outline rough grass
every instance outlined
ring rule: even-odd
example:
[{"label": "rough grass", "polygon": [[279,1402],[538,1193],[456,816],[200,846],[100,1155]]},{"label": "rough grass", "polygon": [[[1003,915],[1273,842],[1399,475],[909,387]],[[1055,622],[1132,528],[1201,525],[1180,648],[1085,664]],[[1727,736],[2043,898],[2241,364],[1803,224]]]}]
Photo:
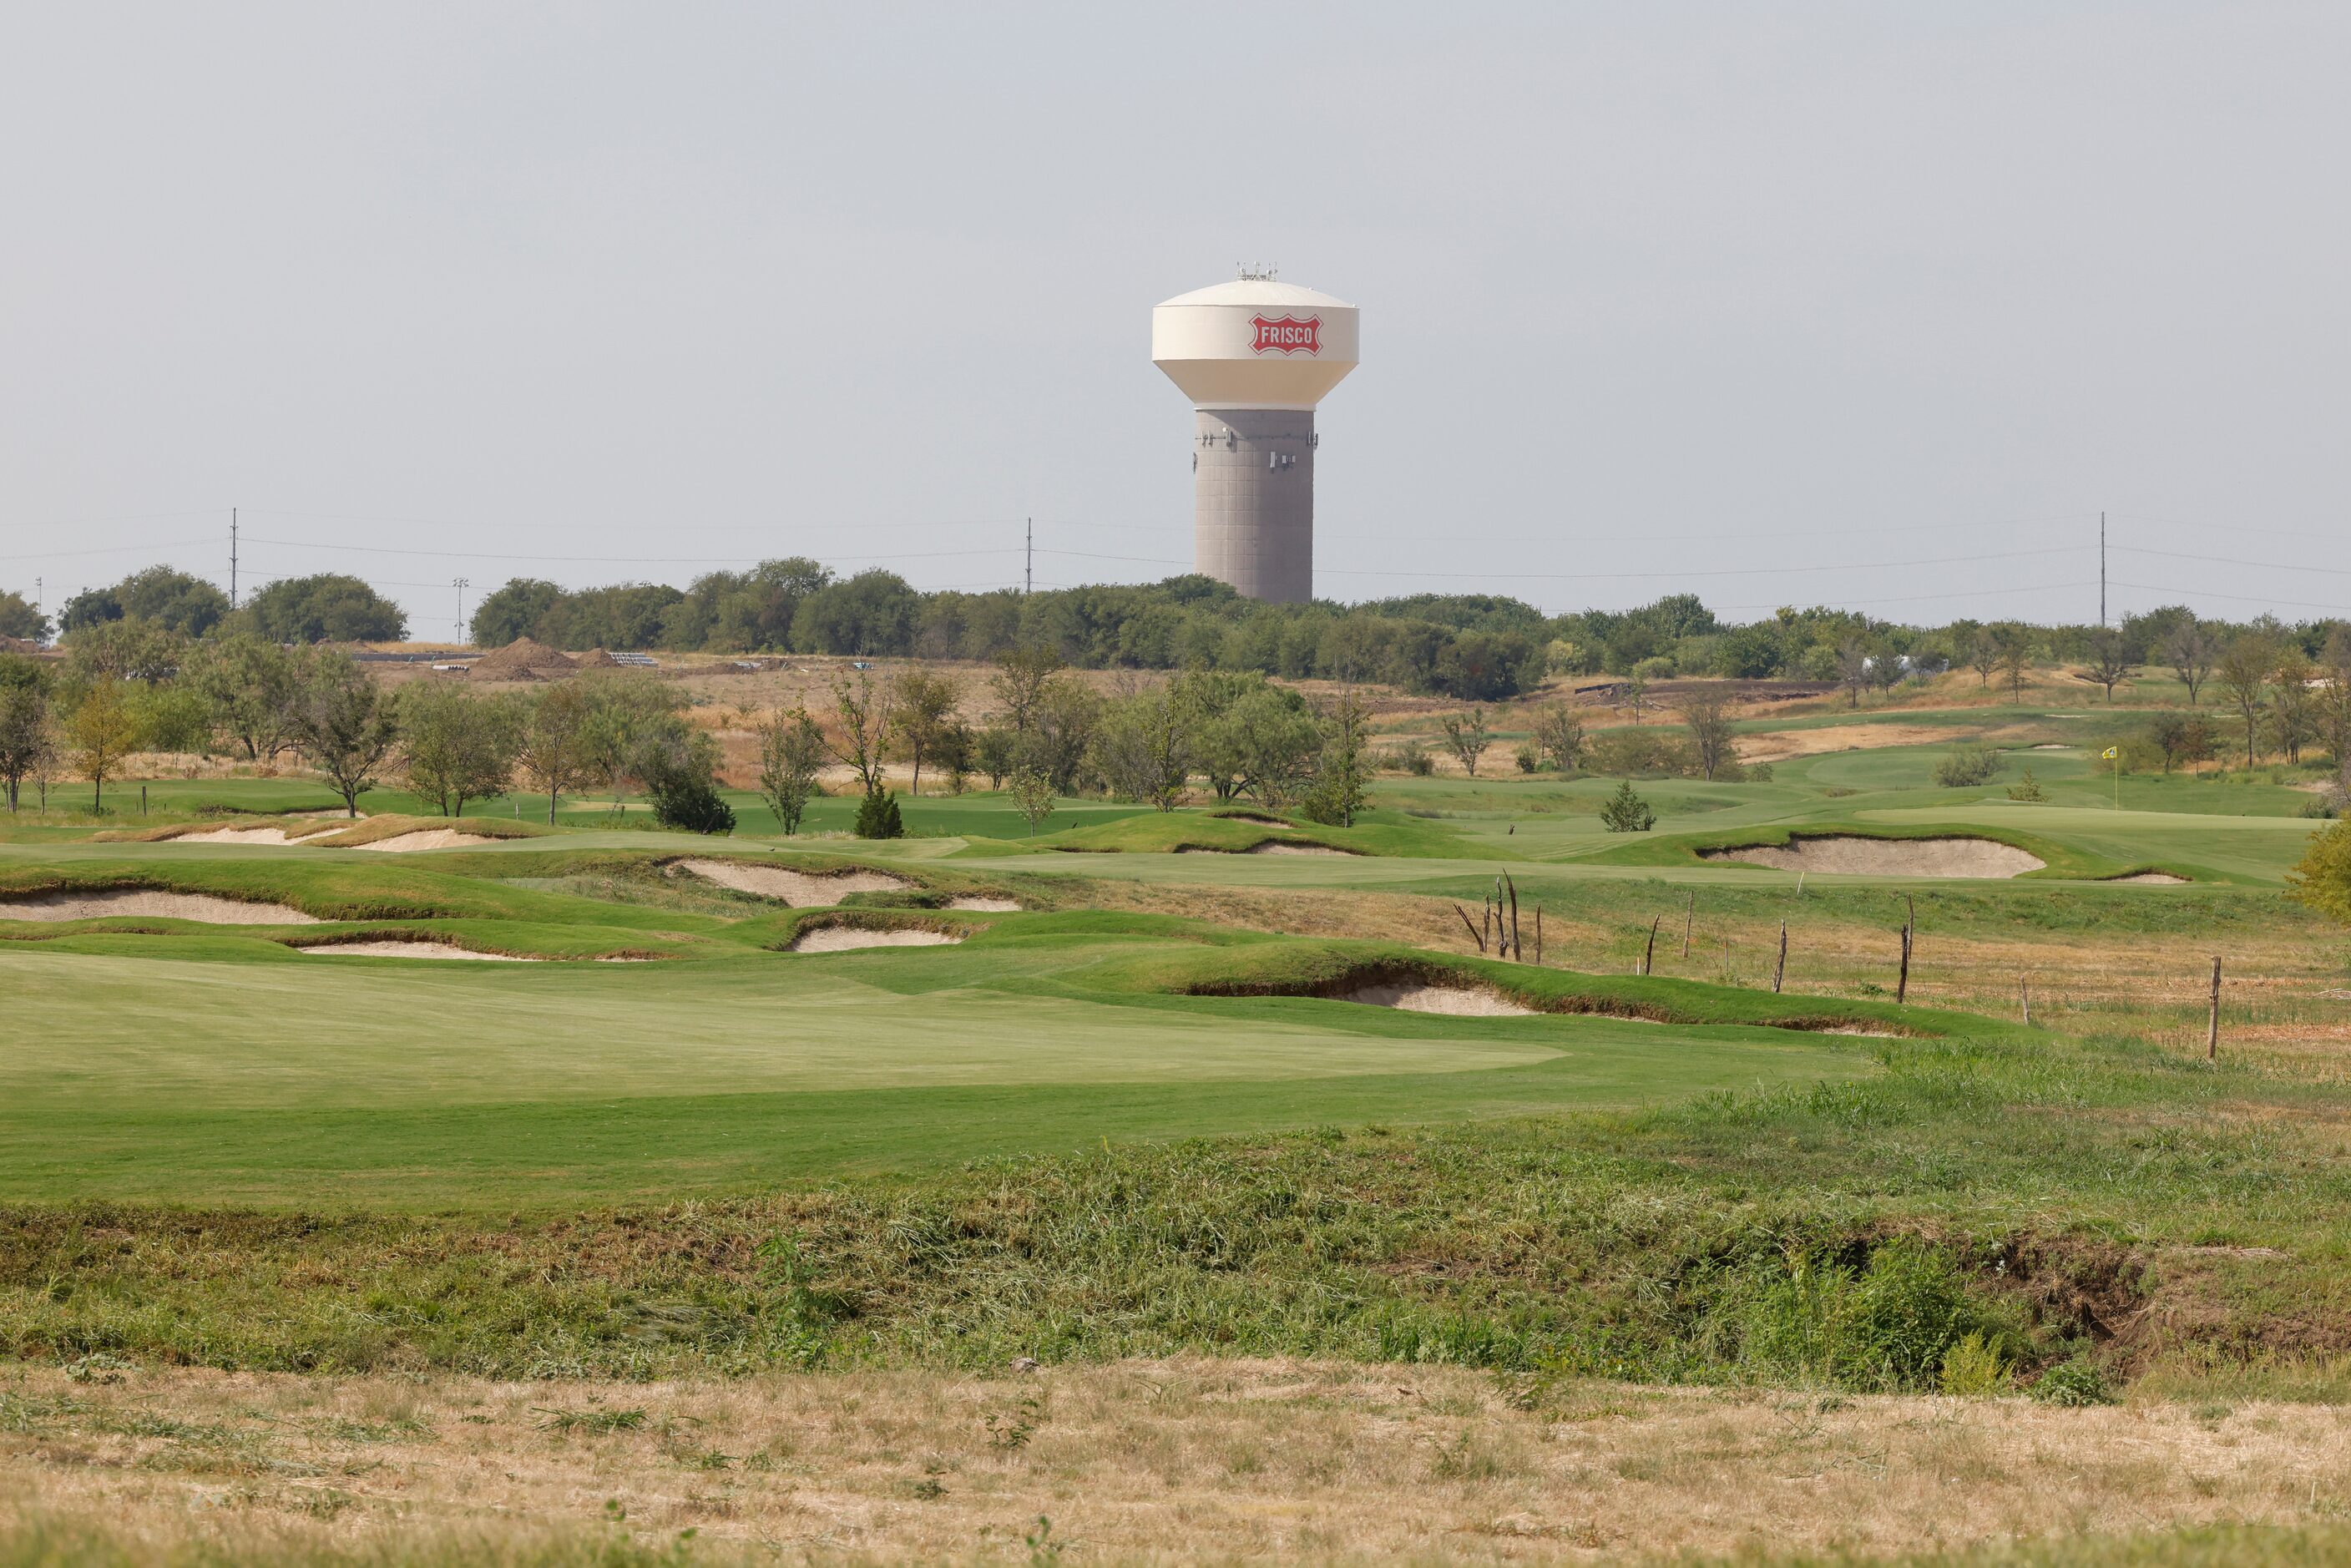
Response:
[{"label": "rough grass", "polygon": [[0,1563],[54,1568],[279,1563],[343,1568],[461,1563],[663,1568],[775,1562],[780,1542],[815,1562],[1270,1562],[1847,1563],[2191,1567],[2337,1563],[2351,1541],[2337,1517],[2351,1496],[2344,1429],[2329,1412],[2263,1403],[2064,1409],[2012,1399],[1769,1396],[1501,1376],[1461,1369],[1181,1358],[1019,1375],[831,1374],[730,1382],[530,1384],[448,1376],[225,1378],[85,1364],[82,1379],[40,1372],[0,1394],[0,1448],[12,1475]]}]

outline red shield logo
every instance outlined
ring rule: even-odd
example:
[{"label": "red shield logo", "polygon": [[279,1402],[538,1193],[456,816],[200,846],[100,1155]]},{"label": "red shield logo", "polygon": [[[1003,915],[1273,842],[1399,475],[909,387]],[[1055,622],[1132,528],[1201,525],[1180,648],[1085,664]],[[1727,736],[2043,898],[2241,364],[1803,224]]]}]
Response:
[{"label": "red shield logo", "polygon": [[1251,323],[1254,331],[1253,352],[1280,351],[1286,355],[1302,351],[1311,356],[1320,356],[1320,316],[1301,319],[1288,315],[1273,319],[1261,314],[1255,317]]}]

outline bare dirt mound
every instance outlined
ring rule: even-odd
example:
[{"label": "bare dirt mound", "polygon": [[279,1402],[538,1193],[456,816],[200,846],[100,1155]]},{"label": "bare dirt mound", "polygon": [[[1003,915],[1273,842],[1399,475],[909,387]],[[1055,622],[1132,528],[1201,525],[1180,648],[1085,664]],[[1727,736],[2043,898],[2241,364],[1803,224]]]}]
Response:
[{"label": "bare dirt mound", "polygon": [[905,879],[877,872],[853,871],[833,874],[813,874],[780,867],[731,861],[687,860],[675,862],[691,873],[733,890],[777,900],[795,907],[822,907],[836,904],[847,893],[901,891],[914,884]]},{"label": "bare dirt mound", "polygon": [[580,666],[564,653],[524,637],[496,650],[474,663],[467,673],[467,678],[474,681],[493,680],[524,681],[554,680],[577,673]]},{"label": "bare dirt mound", "polygon": [[804,932],[785,949],[794,953],[829,953],[876,947],[946,946],[959,944],[964,937],[925,929],[876,930],[842,926],[828,926]]},{"label": "bare dirt mound", "polygon": [[115,917],[169,918],[219,925],[296,925],[322,923],[314,917],[284,904],[234,900],[207,894],[131,888],[53,893],[0,902],[0,920],[60,921]]},{"label": "bare dirt mound", "polygon": [[519,962],[545,961],[535,956],[476,951],[431,940],[384,939],[304,946],[296,950],[312,956],[357,956],[470,961]]},{"label": "bare dirt mound", "polygon": [[2146,871],[2106,879],[2110,883],[2147,884],[2182,885],[2190,883],[2192,879],[2164,872]]},{"label": "bare dirt mound", "polygon": [[1343,999],[1367,1005],[1387,1007],[1407,1011],[1450,1016],[1534,1016],[1535,1010],[1504,998],[1494,992],[1469,987],[1406,983],[1367,985],[1345,994]]},{"label": "bare dirt mound", "polygon": [[399,834],[368,842],[346,846],[356,850],[395,853],[453,848],[467,848],[498,842],[497,839],[487,835],[469,833],[452,829],[434,829]]},{"label": "bare dirt mound", "polygon": [[950,910],[974,912],[1019,912],[1022,907],[1018,901],[1007,898],[970,896],[952,899],[946,906]]},{"label": "bare dirt mound", "polygon": [[1701,859],[1729,861],[1813,873],[1989,879],[2009,878],[2044,868],[2046,862],[2027,852],[1992,840],[1959,836],[1911,839],[1877,839],[1854,835],[1792,838],[1785,846],[1761,845],[1698,851]]}]

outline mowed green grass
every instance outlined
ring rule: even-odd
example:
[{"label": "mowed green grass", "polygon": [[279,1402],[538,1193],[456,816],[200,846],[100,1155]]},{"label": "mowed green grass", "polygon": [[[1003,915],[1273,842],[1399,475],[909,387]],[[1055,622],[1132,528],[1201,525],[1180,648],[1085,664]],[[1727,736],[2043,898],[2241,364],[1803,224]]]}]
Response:
[{"label": "mowed green grass", "polygon": [[984,1155],[1322,1124],[1395,1124],[1672,1102],[1707,1090],[1848,1078],[1874,1070],[1859,1044],[1740,1026],[1662,1026],[1600,1018],[1447,1019],[1309,998],[1138,998],[1121,1002],[1052,992],[1054,975],[1136,951],[1136,943],[1038,942],[1016,949],[906,949],[619,967],[463,965],[418,960],[287,956],[259,937],[83,937],[95,952],[25,943],[0,949],[0,1001],[22,1045],[0,1057],[0,1193],[15,1198],[120,1198],[299,1207],[349,1203],[391,1207],[558,1203],[719,1192],[859,1171],[914,1171]]}]

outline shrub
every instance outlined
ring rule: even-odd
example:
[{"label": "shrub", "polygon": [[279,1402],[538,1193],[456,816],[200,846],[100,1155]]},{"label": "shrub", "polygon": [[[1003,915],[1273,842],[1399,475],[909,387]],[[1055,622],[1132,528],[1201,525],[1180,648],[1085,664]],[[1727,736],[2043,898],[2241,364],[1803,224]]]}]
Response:
[{"label": "shrub", "polygon": [[1542,756],[1539,747],[1531,740],[1520,744],[1514,750],[1514,758],[1519,770],[1525,774],[1534,774],[1542,762]]},{"label": "shrub", "polygon": [[2028,766],[2023,771],[2021,782],[2007,789],[2007,795],[2010,800],[2020,801],[2041,801],[2046,798],[2035,780],[2031,769]]},{"label": "shrub", "polygon": [[1434,758],[1426,747],[1416,741],[1405,745],[1395,753],[1395,764],[1408,774],[1417,777],[1426,777],[1433,774],[1435,766]]},{"label": "shrub", "polygon": [[1738,1329],[1740,1364],[1764,1377],[1807,1379],[1865,1390],[1913,1390],[1939,1385],[1945,1365],[1959,1350],[1954,1379],[1984,1378],[1987,1360],[2005,1364],[2002,1349],[2015,1333],[1991,1305],[1970,1291],[1960,1268],[1946,1254],[1917,1243],[1896,1239],[1877,1248],[1859,1270],[1801,1255],[1760,1268],[1735,1287],[1727,1305]]},{"label": "shrub", "polygon": [[1989,782],[2001,770],[2002,759],[1999,751],[1990,746],[1957,747],[1938,761],[1934,772],[1934,783],[1942,788],[1960,788],[1979,786]]},{"label": "shrub", "polygon": [[1700,771],[1695,750],[1687,737],[1677,731],[1638,726],[1604,730],[1590,737],[1583,749],[1583,767],[1586,772],[1624,777],[1694,777]]},{"label": "shrub", "polygon": [[1961,1397],[1988,1396],[2004,1391],[2009,1385],[2009,1363],[1997,1345],[1988,1341],[1980,1332],[1970,1332],[1947,1350],[1942,1359],[1938,1380],[1940,1391],[1947,1396]]},{"label": "shrub", "polygon": [[2080,1354],[2046,1371],[2029,1391],[2033,1400],[2071,1408],[2114,1403],[2114,1396],[2104,1375],[2086,1354]]},{"label": "shrub", "polygon": [[904,831],[900,808],[893,792],[870,789],[862,798],[855,819],[854,832],[856,837],[876,840],[904,837]]},{"label": "shrub", "polygon": [[1622,782],[1618,789],[1604,805],[1601,816],[1605,830],[1612,832],[1639,832],[1651,831],[1655,824],[1655,813],[1635,791],[1629,779]]},{"label": "shrub", "polygon": [[705,834],[731,833],[737,822],[731,807],[720,795],[710,774],[691,766],[656,765],[648,767],[644,781],[657,824]]}]

